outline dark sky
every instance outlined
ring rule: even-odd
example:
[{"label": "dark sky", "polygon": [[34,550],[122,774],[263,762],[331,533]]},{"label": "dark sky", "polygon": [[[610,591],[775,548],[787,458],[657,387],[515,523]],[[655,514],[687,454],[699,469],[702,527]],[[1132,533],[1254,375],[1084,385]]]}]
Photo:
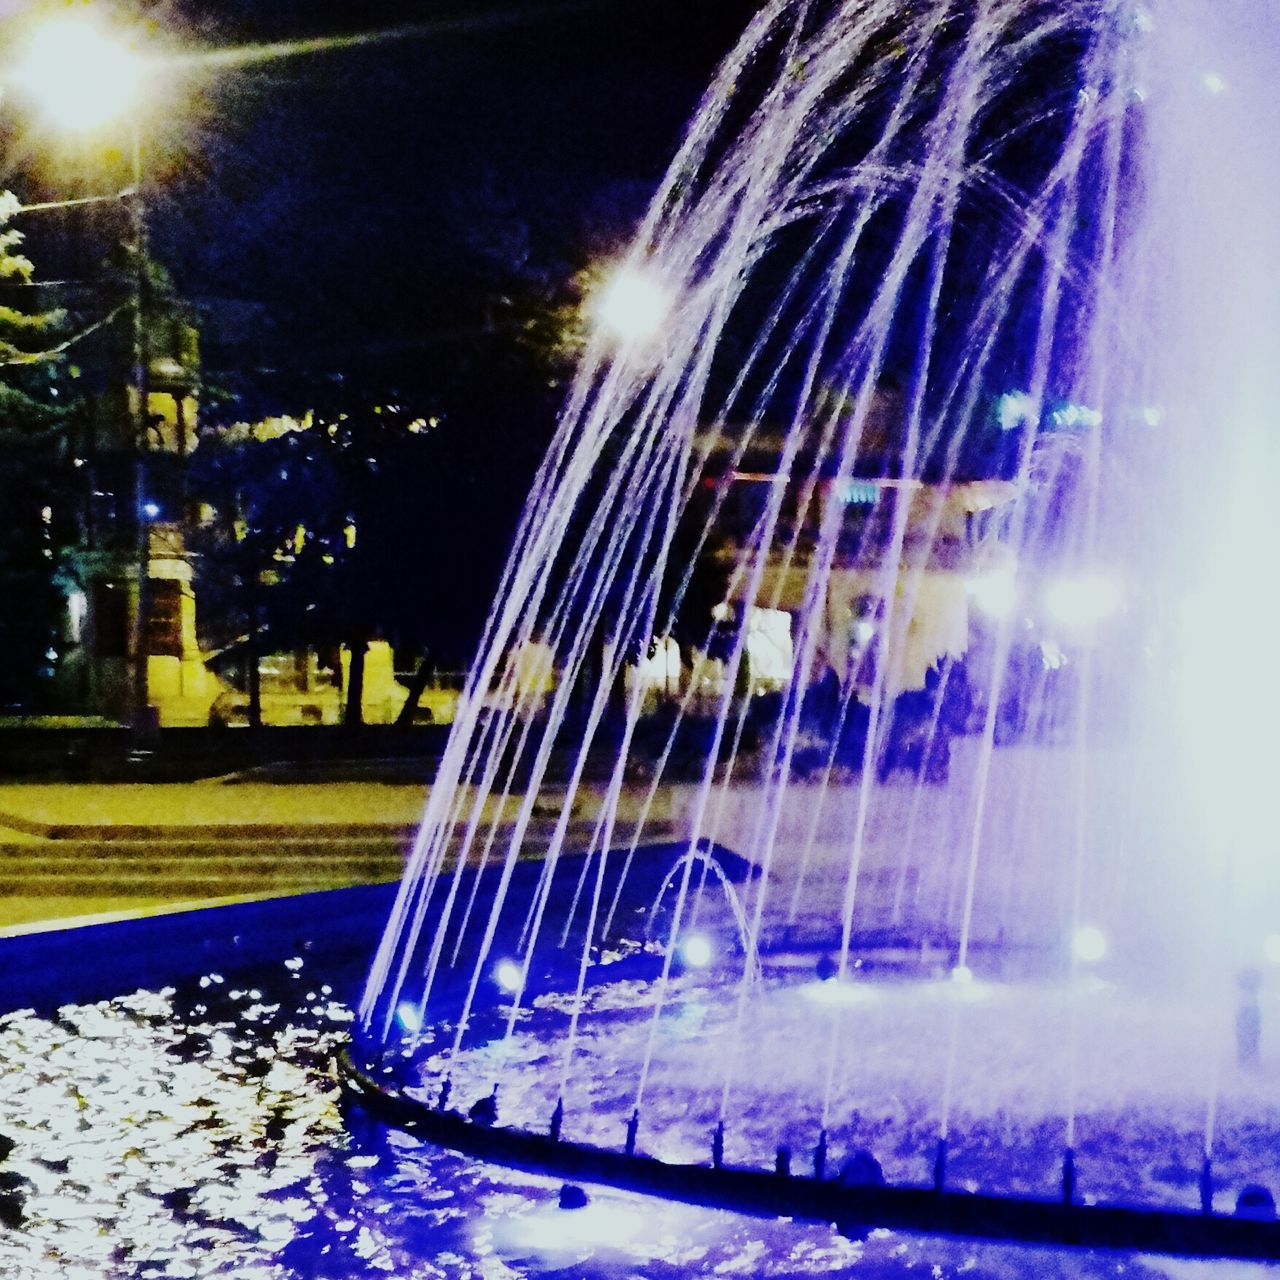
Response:
[{"label": "dark sky", "polygon": [[[753,0],[268,0],[140,0],[154,41],[180,49],[237,47],[344,35],[368,41],[347,47],[164,76],[144,130],[152,245],[186,295],[247,298],[267,303],[281,331],[322,349],[361,327],[373,343],[450,327],[463,304],[477,305],[468,255],[522,231],[542,238],[533,255],[544,267],[557,247],[567,259],[586,250],[584,227],[603,221],[616,243],[656,184],[712,71],[752,14]],[[51,199],[111,189],[118,181],[96,154],[78,159],[8,102],[0,119],[5,136],[3,181],[24,196]],[[59,275],[83,275],[86,241],[109,239],[114,211],[109,206],[77,217],[26,223],[32,256]],[[0,2],[0,51],[35,5]]]},{"label": "dark sky", "polygon": [[334,320],[345,312],[376,341],[448,328],[475,297],[466,256],[530,227],[538,238],[534,259],[582,251],[593,219],[617,239],[657,182],[714,67],[748,19],[752,6],[739,0],[602,0],[448,4],[430,0],[342,4],[204,3],[189,25],[203,43],[236,43],[415,28],[421,35],[258,63],[208,76],[195,100],[174,105],[172,138],[157,128],[152,222],[156,245],[187,292],[257,297],[271,304],[281,324],[326,346],[350,327]]}]

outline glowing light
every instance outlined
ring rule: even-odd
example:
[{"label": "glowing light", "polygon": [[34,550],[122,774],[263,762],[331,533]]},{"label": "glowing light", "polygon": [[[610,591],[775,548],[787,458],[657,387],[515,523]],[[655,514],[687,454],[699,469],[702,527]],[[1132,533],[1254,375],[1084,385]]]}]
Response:
[{"label": "glowing light", "polygon": [[1226,81],[1219,73],[1210,71],[1205,73],[1202,78],[1202,84],[1206,91],[1212,95],[1216,96],[1225,92],[1227,87]]},{"label": "glowing light", "polygon": [[951,981],[955,983],[968,985],[973,983],[974,976],[970,967],[966,965],[956,965],[951,972]]},{"label": "glowing light", "polygon": [[37,101],[54,124],[63,129],[91,130],[121,118],[139,103],[144,76],[145,61],[122,41],[91,19],[69,17],[48,21],[35,31],[18,63],[9,72],[6,82]]},{"label": "glowing light", "polygon": [[160,515],[160,509],[159,505],[153,502],[146,502],[143,507],[144,514],[149,518],[153,519]]},{"label": "glowing light", "polygon": [[1017,603],[1016,579],[1012,571],[1001,570],[970,579],[966,583],[966,590],[978,608],[989,617],[998,620],[1009,618]]},{"label": "glowing light", "polygon": [[646,1238],[653,1226],[652,1219],[639,1207],[594,1200],[571,1214],[557,1209],[547,1211],[537,1210],[520,1216],[510,1215],[499,1229],[499,1235],[507,1245],[555,1257],[580,1256],[584,1250],[621,1247]]},{"label": "glowing light", "polygon": [[87,613],[87,598],[84,592],[76,590],[69,593],[67,599],[68,618],[71,638],[76,641],[81,640]]},{"label": "glowing light", "polygon": [[853,627],[853,635],[858,644],[865,645],[870,641],[874,633],[874,624],[868,620],[862,619],[855,623]]},{"label": "glowing light", "polygon": [[1093,428],[1101,425],[1103,419],[1100,411],[1091,407],[1077,404],[1068,404],[1053,413],[1052,420],[1054,426],[1064,428],[1075,428],[1080,427]]},{"label": "glowing light", "polygon": [[522,973],[520,965],[509,959],[505,959],[498,962],[494,971],[494,979],[500,989],[509,994],[514,994],[520,990],[522,985]]},{"label": "glowing light", "polygon": [[1009,431],[1025,426],[1034,424],[1037,418],[1036,402],[1028,393],[1019,391],[1004,394],[996,401],[996,415],[998,424],[1002,430]]},{"label": "glowing light", "polygon": [[1072,938],[1072,950],[1076,958],[1085,963],[1093,963],[1102,959],[1108,951],[1108,941],[1104,933],[1096,926],[1084,925],[1077,928]]},{"label": "glowing light", "polygon": [[1280,964],[1280,933],[1269,933],[1264,940],[1263,950],[1266,960],[1271,963]]},{"label": "glowing light", "polygon": [[705,935],[693,934],[684,938],[679,947],[679,953],[682,960],[685,965],[692,968],[703,968],[710,964],[714,954],[714,950],[710,940]]},{"label": "glowing light", "polygon": [[671,310],[672,300],[668,291],[650,275],[632,266],[623,266],[611,277],[600,292],[593,308],[595,318],[602,330],[623,344],[639,344],[656,338],[665,326]]},{"label": "glowing light", "polygon": [[420,1028],[421,1022],[419,1011],[412,1003],[406,1001],[399,1004],[396,1011],[396,1017],[402,1028],[408,1031],[416,1031]]},{"label": "glowing light", "polygon": [[1143,409],[1142,414],[1143,420],[1147,426],[1155,428],[1160,425],[1164,419],[1164,410],[1158,406],[1148,406]]},{"label": "glowing light", "polygon": [[1045,592],[1045,605],[1051,617],[1066,626],[1085,627],[1095,625],[1118,612],[1122,602],[1122,593],[1119,581],[1112,576],[1100,574],[1089,574],[1062,578],[1050,583]]},{"label": "glowing light", "polygon": [[874,506],[878,503],[880,492],[880,485],[874,480],[848,478],[838,487],[838,498],[846,505]]}]

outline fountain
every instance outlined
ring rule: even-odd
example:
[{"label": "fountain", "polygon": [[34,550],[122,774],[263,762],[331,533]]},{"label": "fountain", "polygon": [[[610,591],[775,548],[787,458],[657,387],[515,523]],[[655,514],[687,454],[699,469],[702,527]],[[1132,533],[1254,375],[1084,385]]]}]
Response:
[{"label": "fountain", "polygon": [[[999,0],[776,0],[763,6],[709,88],[624,266],[649,323],[591,340],[525,513],[364,997],[349,1083],[368,1108],[427,1137],[504,1161],[757,1212],[1001,1237],[1273,1257],[1277,1226],[1256,1220],[1262,1146],[1280,1100],[1247,1061],[1266,1020],[1252,971],[1276,954],[1280,877],[1268,852],[1267,739],[1277,711],[1266,664],[1274,610],[1262,586],[1276,531],[1265,495],[1278,297],[1270,270],[1280,258],[1268,149],[1280,20],[1262,0]],[[620,904],[639,853],[659,832],[679,843],[660,941],[648,945]],[[710,844],[746,859],[739,896],[707,893]],[[719,965],[698,929],[710,920],[741,954]],[[1238,1215],[1214,1213],[1217,1187],[1240,1193]]]}]

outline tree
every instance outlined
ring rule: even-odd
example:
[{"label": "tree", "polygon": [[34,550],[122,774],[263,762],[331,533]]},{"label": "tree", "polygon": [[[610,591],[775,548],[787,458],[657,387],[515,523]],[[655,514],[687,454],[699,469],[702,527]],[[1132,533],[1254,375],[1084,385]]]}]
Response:
[{"label": "tree", "polygon": [[33,265],[19,250],[23,235],[9,224],[21,206],[11,193],[0,193],[0,390],[0,548],[0,590],[6,603],[0,613],[0,704],[28,709],[38,706],[58,656],[64,594],[59,581],[67,548],[75,541],[74,471],[66,454],[66,429],[71,413],[68,383],[58,361],[62,348],[54,343],[61,313],[26,311],[8,300],[33,280]]},{"label": "tree", "polygon": [[345,394],[340,390],[322,395],[316,406],[300,418],[224,431],[208,439],[197,452],[192,475],[192,490],[220,513],[202,541],[206,568],[205,596],[228,625],[243,632],[250,659],[251,722],[259,715],[253,672],[262,648],[336,650],[345,645],[351,656],[345,722],[360,723],[365,653],[372,639],[421,642],[420,608],[404,580],[407,524],[421,507],[412,490],[431,473],[431,433],[438,420],[415,414],[402,405]]}]

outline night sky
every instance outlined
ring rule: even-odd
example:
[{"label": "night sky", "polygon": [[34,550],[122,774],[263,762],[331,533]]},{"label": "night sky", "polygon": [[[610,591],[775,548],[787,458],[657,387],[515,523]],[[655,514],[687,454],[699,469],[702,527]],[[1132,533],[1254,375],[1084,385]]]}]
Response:
[{"label": "night sky", "polygon": [[[357,348],[438,341],[491,315],[504,259],[525,275],[544,275],[620,248],[664,169],[714,67],[751,15],[751,0],[371,0],[358,6],[317,0],[163,0],[145,7],[153,41],[182,50],[353,36],[368,43],[227,67],[165,72],[144,125],[152,246],[184,296],[232,298],[266,303],[274,329],[274,354],[340,363]],[[99,154],[75,156],[11,102],[0,121],[5,137],[3,182],[27,198],[53,199],[112,189],[114,176]],[[68,262],[66,224],[47,218],[24,226],[41,274],[83,275],[84,260]],[[10,43],[34,5],[0,3],[0,46]],[[82,215],[76,233],[82,243],[90,218],[99,239],[109,238],[112,210]]]},{"label": "night sky", "polygon": [[529,276],[547,277],[599,252],[617,252],[661,174],[713,69],[751,13],[743,0],[597,0],[451,4],[426,0],[363,4],[241,3],[190,6],[190,19],[166,15],[165,22],[204,43],[231,44],[413,28],[426,34],[260,63],[208,76],[174,111],[172,137],[157,129],[153,229],[157,249],[187,293],[252,298],[267,302],[287,347],[309,343],[316,359],[337,358],[354,347],[447,343],[458,330],[489,322],[504,263]]}]

